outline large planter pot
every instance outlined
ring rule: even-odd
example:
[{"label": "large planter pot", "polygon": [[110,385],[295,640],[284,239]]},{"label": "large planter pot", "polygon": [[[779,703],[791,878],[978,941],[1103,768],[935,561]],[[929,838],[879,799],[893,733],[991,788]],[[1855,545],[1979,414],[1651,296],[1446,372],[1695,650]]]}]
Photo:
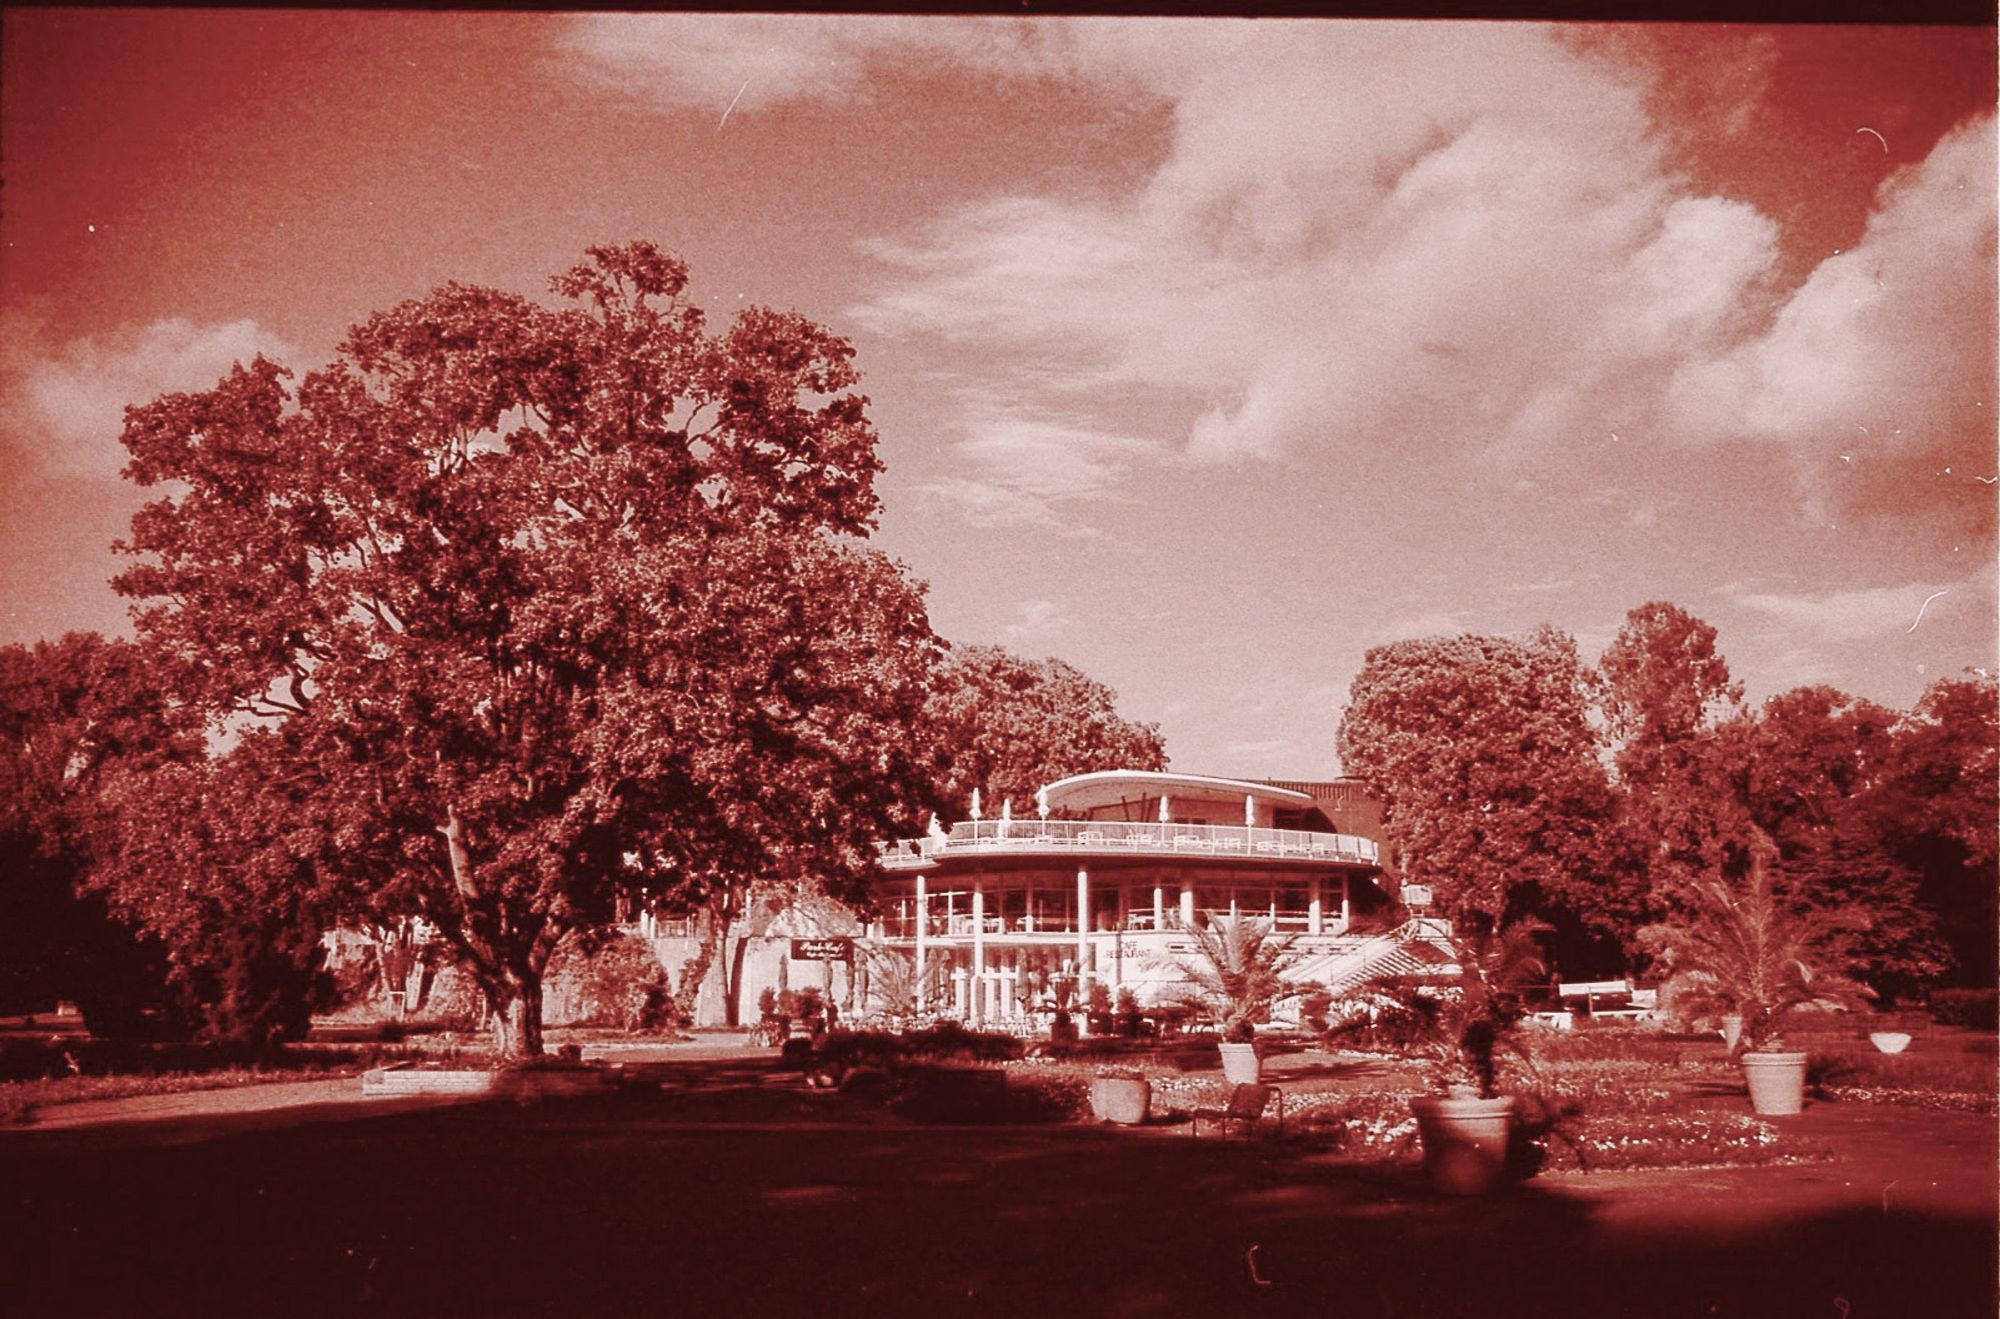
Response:
[{"label": "large planter pot", "polygon": [[1485,1193],[1495,1189],[1506,1179],[1508,1151],[1513,1129],[1515,1101],[1512,1097],[1485,1098],[1419,1097],[1410,1102],[1417,1119],[1426,1173],[1435,1189],[1448,1194],[1464,1195]]},{"label": "large planter pot", "polygon": [[1760,1115],[1775,1116],[1794,1115],[1802,1111],[1807,1055],[1803,1053],[1748,1052],[1741,1059],[1754,1112]]},{"label": "large planter pot", "polygon": [[1720,1031],[1726,1047],[1729,1051],[1734,1052],[1741,1037],[1743,1018],[1738,1014],[1727,1014],[1720,1018]]},{"label": "large planter pot", "polygon": [[1122,1125],[1141,1125],[1147,1120],[1150,1102],[1150,1082],[1144,1077],[1098,1076],[1093,1079],[1090,1094],[1092,1112],[1098,1121]]},{"label": "large planter pot", "polygon": [[1911,1042],[1912,1036],[1907,1033],[1895,1031],[1880,1031],[1869,1034],[1870,1042],[1883,1054],[1899,1054],[1905,1050]]},{"label": "large planter pot", "polygon": [[1224,1042],[1219,1045],[1223,1073],[1227,1081],[1233,1085],[1257,1083],[1261,1077],[1261,1062],[1254,1043],[1238,1043]]}]

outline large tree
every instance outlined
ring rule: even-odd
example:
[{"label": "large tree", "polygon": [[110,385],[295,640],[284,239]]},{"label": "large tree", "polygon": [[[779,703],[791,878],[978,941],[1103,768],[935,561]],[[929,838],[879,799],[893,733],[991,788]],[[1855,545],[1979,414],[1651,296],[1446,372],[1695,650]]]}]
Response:
[{"label": "large tree", "polygon": [[849,892],[874,872],[873,846],[922,788],[910,735],[937,649],[914,585],[862,540],[877,516],[875,439],[844,341],[796,316],[752,308],[717,335],[685,300],[686,266],[644,243],[603,249],[552,283],[558,305],[456,284],[374,316],[349,334],[335,362],[298,380],[261,357],[205,393],[168,396],[127,413],[128,475],[172,491],[135,517],[121,590],[142,600],[140,630],[170,657],[179,689],[217,724],[248,719],[283,727],[274,781],[312,786],[294,808],[315,813],[347,904],[374,912],[414,911],[438,926],[486,991],[509,1054],[539,1054],[541,975],[563,936],[606,919],[617,885],[642,883],[711,904],[758,878],[806,876]]},{"label": "large tree", "polygon": [[963,815],[976,788],[992,811],[1007,799],[1025,806],[1043,784],[1071,775],[1111,769],[1161,770],[1168,762],[1158,725],[1130,721],[1117,714],[1115,692],[1059,658],[1031,661],[994,646],[958,646],[949,651],[924,712],[934,749],[938,799],[947,812]]},{"label": "large tree", "polygon": [[1385,803],[1385,826],[1403,880],[1432,886],[1445,913],[1495,928],[1518,916],[1567,917],[1591,930],[1614,932],[1629,921],[1633,897],[1611,858],[1609,787],[1589,721],[1587,681],[1572,638],[1547,627],[1524,639],[1469,635],[1399,642],[1368,651],[1337,734],[1343,769],[1367,782]]}]

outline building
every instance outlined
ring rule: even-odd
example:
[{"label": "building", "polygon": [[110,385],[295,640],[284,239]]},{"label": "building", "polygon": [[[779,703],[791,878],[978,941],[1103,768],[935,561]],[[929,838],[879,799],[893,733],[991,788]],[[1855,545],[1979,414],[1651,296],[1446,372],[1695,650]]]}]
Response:
[{"label": "building", "polygon": [[[1181,1001],[1190,988],[1184,965],[1197,954],[1187,930],[1208,913],[1260,916],[1294,941],[1288,980],[1338,991],[1381,976],[1434,974],[1449,954],[1444,921],[1405,920],[1380,863],[1381,807],[1352,780],[1274,783],[1122,769],[1079,775],[1047,784],[1017,817],[1011,802],[917,838],[884,843],[874,916],[864,919],[829,901],[760,903],[731,929],[696,1000],[698,1025],[748,1024],[764,991],[819,989],[850,1021],[880,1014],[955,1019],[970,1025],[1028,1033],[1046,1032],[1057,1006],[1109,1009],[1127,992],[1141,1008]],[[699,947],[691,921],[643,916],[637,927],[675,978]]]},{"label": "building", "polygon": [[1053,1003],[1111,1005],[1127,992],[1141,1008],[1183,999],[1189,986],[1185,965],[1197,950],[1187,931],[1207,912],[1260,917],[1294,940],[1287,978],[1302,986],[1341,987],[1435,962],[1425,944],[1442,929],[1364,928],[1356,913],[1393,906],[1383,890],[1378,838],[1339,830],[1338,815],[1379,833],[1381,809],[1352,783],[1282,784],[1160,772],[1108,771],[1065,778],[1040,790],[1033,814],[1015,817],[1008,802],[998,817],[975,818],[885,847],[877,918],[865,931],[870,944],[906,954],[913,961],[918,1010],[981,1025],[1027,1030],[1045,1026]]}]

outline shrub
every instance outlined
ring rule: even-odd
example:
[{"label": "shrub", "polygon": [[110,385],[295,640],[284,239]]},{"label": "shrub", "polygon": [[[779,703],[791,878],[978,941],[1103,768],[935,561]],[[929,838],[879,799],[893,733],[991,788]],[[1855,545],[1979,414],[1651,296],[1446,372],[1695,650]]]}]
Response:
[{"label": "shrub", "polygon": [[553,1008],[561,1010],[564,1024],[609,1027],[626,1031],[657,1030],[673,1025],[670,990],[665,972],[647,941],[637,936],[619,933],[595,946],[575,937],[564,941],[550,961],[546,981]]},{"label": "shrub", "polygon": [[1929,997],[1929,1012],[1938,1024],[1977,1030],[1994,1030],[2000,1027],[1995,1020],[2000,1017],[2000,990],[1988,988],[1934,990]]}]

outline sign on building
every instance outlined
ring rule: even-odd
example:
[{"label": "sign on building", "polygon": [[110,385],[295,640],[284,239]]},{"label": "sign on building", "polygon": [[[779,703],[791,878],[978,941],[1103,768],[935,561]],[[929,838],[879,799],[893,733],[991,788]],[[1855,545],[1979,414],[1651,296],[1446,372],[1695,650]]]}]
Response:
[{"label": "sign on building", "polygon": [[790,957],[794,960],[835,962],[851,961],[852,940],[844,937],[823,938],[795,938],[791,940]]}]

